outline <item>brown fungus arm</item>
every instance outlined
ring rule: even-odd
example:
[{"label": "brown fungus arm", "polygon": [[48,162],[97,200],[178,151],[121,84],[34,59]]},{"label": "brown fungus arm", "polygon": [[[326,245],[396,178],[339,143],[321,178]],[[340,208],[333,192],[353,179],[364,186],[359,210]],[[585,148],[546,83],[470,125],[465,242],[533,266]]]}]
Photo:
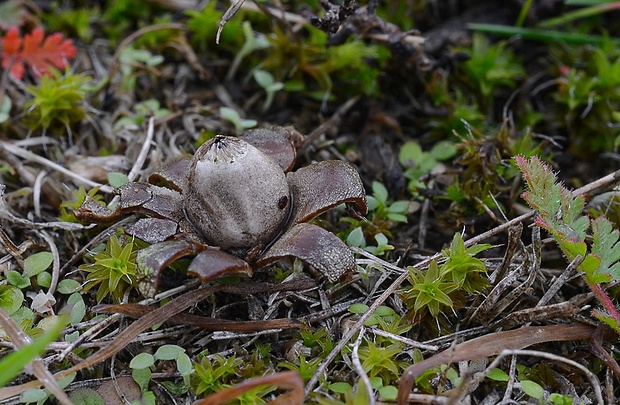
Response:
[{"label": "brown fungus arm", "polygon": [[276,162],[281,167],[284,172],[288,172],[292,167],[296,158],[296,150],[293,144],[292,139],[293,134],[287,128],[281,127],[270,127],[266,128],[249,129],[239,137],[258,149]]},{"label": "brown fungus arm", "polygon": [[113,191],[119,196],[120,200],[116,209],[112,210],[100,204],[90,197],[86,197],[83,203],[75,212],[76,218],[82,221],[105,223],[119,220],[124,214],[133,213],[141,213],[154,216],[160,218],[166,218],[178,222],[185,218],[182,209],[182,195],[176,191],[166,188],[155,186],[151,184],[142,182],[130,182]]},{"label": "brown fungus arm", "polygon": [[224,275],[229,274],[243,273],[249,276],[252,276],[252,268],[244,261],[227,253],[215,248],[208,247],[196,256],[189,266],[187,273],[200,279],[203,284]]},{"label": "brown fungus arm", "polygon": [[368,210],[365,191],[361,180],[355,167],[343,161],[332,160],[315,163],[300,169],[295,172],[287,174],[287,179],[293,200],[293,216],[290,223],[293,224],[306,222],[342,203],[357,207],[353,211],[360,216],[366,215]]},{"label": "brown fungus arm", "polygon": [[171,189],[157,186],[148,183],[138,182],[134,182],[121,186],[116,191],[120,197],[119,209],[124,213],[129,212],[137,212],[150,215],[161,218],[165,218],[179,221],[184,218],[183,209],[183,198],[181,194]]},{"label": "brown fungus arm", "polygon": [[185,240],[173,240],[157,243],[149,246],[137,252],[136,260],[138,279],[138,290],[146,297],[150,297],[154,296],[157,290],[161,273],[164,269],[177,260],[183,257],[197,253],[205,249],[206,245],[199,244]]},{"label": "brown fungus arm", "polygon": [[117,221],[122,217],[123,213],[119,210],[112,210],[94,200],[91,196],[86,196],[82,204],[76,209],[75,214],[76,218],[81,221],[88,222],[104,223]]},{"label": "brown fungus arm", "polygon": [[177,222],[169,219],[157,218],[142,218],[125,228],[126,233],[150,244],[162,242],[173,236],[177,233],[179,226]]},{"label": "brown fungus arm", "polygon": [[316,225],[310,224],[297,224],[290,229],[273,244],[257,262],[258,267],[263,267],[285,257],[293,257],[298,258],[311,265],[327,277],[330,282],[335,282],[344,275],[352,272],[355,268],[355,260],[349,248],[334,234]]},{"label": "brown fungus arm", "polygon": [[187,189],[187,177],[191,160],[189,159],[182,159],[166,166],[150,175],[148,180],[151,183],[162,186],[166,186],[182,193]]}]

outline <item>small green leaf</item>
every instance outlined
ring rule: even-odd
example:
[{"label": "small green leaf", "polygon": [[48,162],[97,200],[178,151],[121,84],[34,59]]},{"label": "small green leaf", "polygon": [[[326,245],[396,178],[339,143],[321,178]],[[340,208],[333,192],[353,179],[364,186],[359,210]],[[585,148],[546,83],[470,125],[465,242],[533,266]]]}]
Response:
[{"label": "small green leaf", "polygon": [[80,291],[81,287],[81,284],[75,280],[71,279],[62,279],[58,284],[57,291],[62,294],[72,294],[72,293]]},{"label": "small green leaf", "polygon": [[274,83],[274,79],[272,75],[268,72],[263,70],[256,70],[254,73],[254,77],[256,81],[261,87],[265,89],[270,86]]},{"label": "small green leaf", "polygon": [[191,374],[193,370],[193,367],[192,362],[190,358],[185,352],[180,352],[176,360],[177,364],[177,368],[183,377],[184,376]]},{"label": "small green leaf", "polygon": [[441,141],[434,144],[429,153],[437,160],[447,160],[453,157],[457,154],[458,150],[456,146],[452,142],[448,141]]},{"label": "small green leaf", "polygon": [[384,246],[388,245],[388,240],[386,236],[382,233],[380,233],[375,235],[375,241],[377,242],[377,246]]},{"label": "small green leaf", "polygon": [[7,285],[2,285],[0,288],[0,307],[4,309],[10,316],[17,311],[21,306],[24,300],[24,296],[21,290],[13,286]]},{"label": "small green leaf", "polygon": [[329,389],[334,392],[336,393],[343,394],[352,389],[351,385],[345,382],[337,382],[335,383],[329,384]]},{"label": "small green leaf", "polygon": [[45,400],[48,396],[48,394],[45,390],[36,388],[38,389],[29,389],[23,392],[20,397],[20,401],[24,403],[30,403],[37,402]]},{"label": "small green leaf", "polygon": [[40,287],[49,288],[51,284],[51,280],[52,278],[51,274],[48,272],[42,272],[37,275],[37,282]]},{"label": "small green leaf", "polygon": [[176,360],[181,353],[182,353],[186,350],[176,345],[167,344],[158,348],[154,355],[155,360]]},{"label": "small green leaf", "polygon": [[144,392],[148,390],[148,386],[150,382],[152,373],[148,367],[143,368],[136,368],[132,369],[132,377],[136,383],[140,386],[141,391]]},{"label": "small green leaf", "polygon": [[157,403],[155,395],[152,391],[145,391],[147,392],[143,392],[142,397],[140,401],[141,404],[146,405],[156,405]]},{"label": "small green leaf", "polygon": [[40,252],[29,256],[24,261],[24,277],[30,277],[35,276],[40,273],[46,270],[52,264],[53,260],[53,255],[49,252]]},{"label": "small green leaf", "polygon": [[385,387],[381,387],[378,391],[380,396],[383,401],[395,401],[397,397],[398,391],[397,387],[391,386],[383,386]]},{"label": "small green leaf", "polygon": [[380,322],[380,318],[374,314],[370,316],[365,320],[364,325],[368,327],[378,325]]},{"label": "small green leaf", "polygon": [[505,382],[509,380],[509,375],[502,370],[497,368],[493,368],[487,375],[487,378],[497,381],[500,381]]},{"label": "small green leaf", "polygon": [[556,393],[551,393],[547,399],[547,401],[553,404],[554,405],[573,405],[573,401],[572,397],[569,396]]},{"label": "small green leaf", "polygon": [[349,307],[348,311],[355,314],[361,314],[366,312],[369,308],[368,306],[364,304],[358,303],[359,304],[354,304]]},{"label": "small green leaf", "polygon": [[446,370],[445,374],[447,379],[455,386],[459,386],[460,385],[462,380],[455,369],[450,367]]},{"label": "small green leaf", "polygon": [[374,181],[372,184],[372,189],[374,197],[381,203],[385,204],[387,202],[388,196],[388,192],[384,185],[380,182]]},{"label": "small green leaf", "polygon": [[349,246],[360,247],[365,247],[366,243],[364,235],[361,227],[356,227],[356,228],[352,230],[349,234],[347,238],[347,243]]},{"label": "small green leaf", "polygon": [[367,196],[367,198],[368,210],[371,212],[377,209],[378,208],[380,203],[379,202],[376,197],[371,196]]},{"label": "small green leaf", "polygon": [[406,214],[410,204],[410,201],[406,201],[402,200],[400,201],[396,201],[391,204],[388,208],[389,213],[400,214]]},{"label": "small green leaf", "polygon": [[399,160],[402,165],[406,167],[410,167],[415,166],[417,162],[421,160],[423,152],[420,146],[416,142],[410,141],[404,144],[401,148],[399,154]]},{"label": "small green leaf", "polygon": [[73,342],[80,336],[80,332],[78,331],[74,331],[74,332],[67,334],[65,334],[64,339],[64,341],[69,343]]},{"label": "small green leaf", "polygon": [[377,310],[373,313],[376,315],[382,317],[395,315],[395,311],[392,308],[382,305],[377,308]]},{"label": "small green leaf", "polygon": [[389,219],[395,222],[406,223],[407,223],[407,217],[401,214],[388,213],[387,215],[388,219]]},{"label": "small green leaf", "polygon": [[539,384],[533,381],[529,380],[524,380],[520,381],[521,387],[524,393],[525,393],[531,397],[537,399],[543,399],[544,389]]},{"label": "small green leaf", "polygon": [[74,372],[58,380],[58,385],[62,388],[64,389],[65,388],[70,384],[72,383],[75,378],[77,374]]},{"label": "small green leaf", "polygon": [[377,390],[383,386],[383,383],[381,377],[377,376],[373,377],[371,377],[369,378],[371,387],[376,390]]},{"label": "small green leaf", "polygon": [[129,178],[124,174],[123,173],[115,172],[110,172],[112,173],[108,173],[107,178],[108,176],[108,182],[112,187],[116,188],[121,187],[121,186],[130,182]]},{"label": "small green leaf", "polygon": [[71,307],[70,314],[70,322],[72,326],[82,321],[86,313],[86,305],[81,295],[76,292],[71,295],[67,301],[67,305]]},{"label": "small green leaf", "polygon": [[147,368],[153,365],[155,361],[154,356],[148,353],[140,353],[132,359],[129,365],[131,369],[142,369]]},{"label": "small green leaf", "polygon": [[24,277],[18,272],[14,270],[11,270],[7,272],[6,276],[9,283],[14,286],[20,289],[26,288],[30,286],[31,285],[30,280],[28,277]]}]

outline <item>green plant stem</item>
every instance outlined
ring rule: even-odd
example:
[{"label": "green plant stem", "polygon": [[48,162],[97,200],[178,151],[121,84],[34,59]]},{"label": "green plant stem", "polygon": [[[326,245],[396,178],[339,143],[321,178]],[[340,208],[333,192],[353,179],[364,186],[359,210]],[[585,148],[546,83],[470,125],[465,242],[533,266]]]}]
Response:
[{"label": "green plant stem", "polygon": [[595,294],[599,301],[607,311],[607,314],[615,320],[617,325],[620,325],[620,313],[616,307],[613,302],[605,292],[600,284],[591,282],[584,277],[587,284],[594,294]]},{"label": "green plant stem", "polygon": [[498,35],[511,36],[520,36],[524,39],[545,42],[562,42],[573,45],[600,45],[610,42],[620,47],[620,38],[609,38],[601,36],[583,34],[560,31],[518,27],[490,24],[469,24],[468,27],[473,30],[490,33]]},{"label": "green plant stem", "polygon": [[537,26],[540,28],[547,28],[568,23],[581,18],[586,18],[594,15],[601,14],[606,12],[620,9],[620,2],[614,2],[612,3],[599,4],[590,7],[586,7],[570,12],[565,13],[561,16],[540,22]]},{"label": "green plant stem", "polygon": [[520,27],[522,27],[525,20],[533,2],[533,0],[526,0],[520,11],[519,15],[515,24],[515,26]]}]

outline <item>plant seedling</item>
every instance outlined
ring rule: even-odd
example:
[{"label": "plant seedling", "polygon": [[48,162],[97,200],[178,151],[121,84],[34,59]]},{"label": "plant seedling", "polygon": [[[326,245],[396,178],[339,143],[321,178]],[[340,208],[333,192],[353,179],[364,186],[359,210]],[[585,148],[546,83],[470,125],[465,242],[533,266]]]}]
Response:
[{"label": "plant seedling", "polygon": [[236,110],[228,107],[221,107],[219,111],[220,115],[234,125],[236,134],[239,135],[245,130],[253,127],[257,125],[257,121],[250,119],[242,119],[239,115]]},{"label": "plant seedling", "polygon": [[235,57],[227,74],[226,78],[227,82],[233,78],[241,63],[244,58],[253,52],[260,49],[268,48],[270,45],[264,35],[260,34],[255,35],[252,29],[250,22],[246,21],[242,25],[245,42]]},{"label": "plant seedling", "polygon": [[269,72],[262,70],[255,70],[254,73],[254,77],[257,83],[265,90],[266,94],[266,98],[263,104],[262,112],[266,112],[272,104],[275,93],[284,88],[284,84],[280,82],[276,82],[273,77]]}]

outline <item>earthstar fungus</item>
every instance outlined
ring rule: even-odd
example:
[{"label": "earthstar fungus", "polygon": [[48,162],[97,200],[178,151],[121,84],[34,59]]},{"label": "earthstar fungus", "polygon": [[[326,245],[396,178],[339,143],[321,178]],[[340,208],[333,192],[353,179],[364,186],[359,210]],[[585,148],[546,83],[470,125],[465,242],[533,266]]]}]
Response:
[{"label": "earthstar fungus", "polygon": [[76,212],[76,217],[83,221],[112,222],[129,213],[141,213],[147,215],[125,229],[126,233],[152,244],[137,253],[137,268],[140,276],[138,288],[146,296],[153,296],[157,290],[160,273],[169,265],[184,256],[195,255],[188,268],[188,273],[197,277],[204,283],[225,274],[241,272],[251,275],[254,269],[265,267],[285,257],[299,258],[318,270],[332,283],[355,268],[355,261],[350,249],[331,232],[308,222],[322,213],[345,202],[351,215],[361,219],[368,211],[363,185],[355,168],[346,162],[333,160],[313,163],[294,172],[290,171],[295,162],[296,152],[292,132],[282,126],[245,131],[239,138],[218,135],[198,148],[192,159],[184,159],[163,168],[149,177],[148,182],[131,182],[116,189],[120,200],[115,210],[108,209],[88,197]]}]

